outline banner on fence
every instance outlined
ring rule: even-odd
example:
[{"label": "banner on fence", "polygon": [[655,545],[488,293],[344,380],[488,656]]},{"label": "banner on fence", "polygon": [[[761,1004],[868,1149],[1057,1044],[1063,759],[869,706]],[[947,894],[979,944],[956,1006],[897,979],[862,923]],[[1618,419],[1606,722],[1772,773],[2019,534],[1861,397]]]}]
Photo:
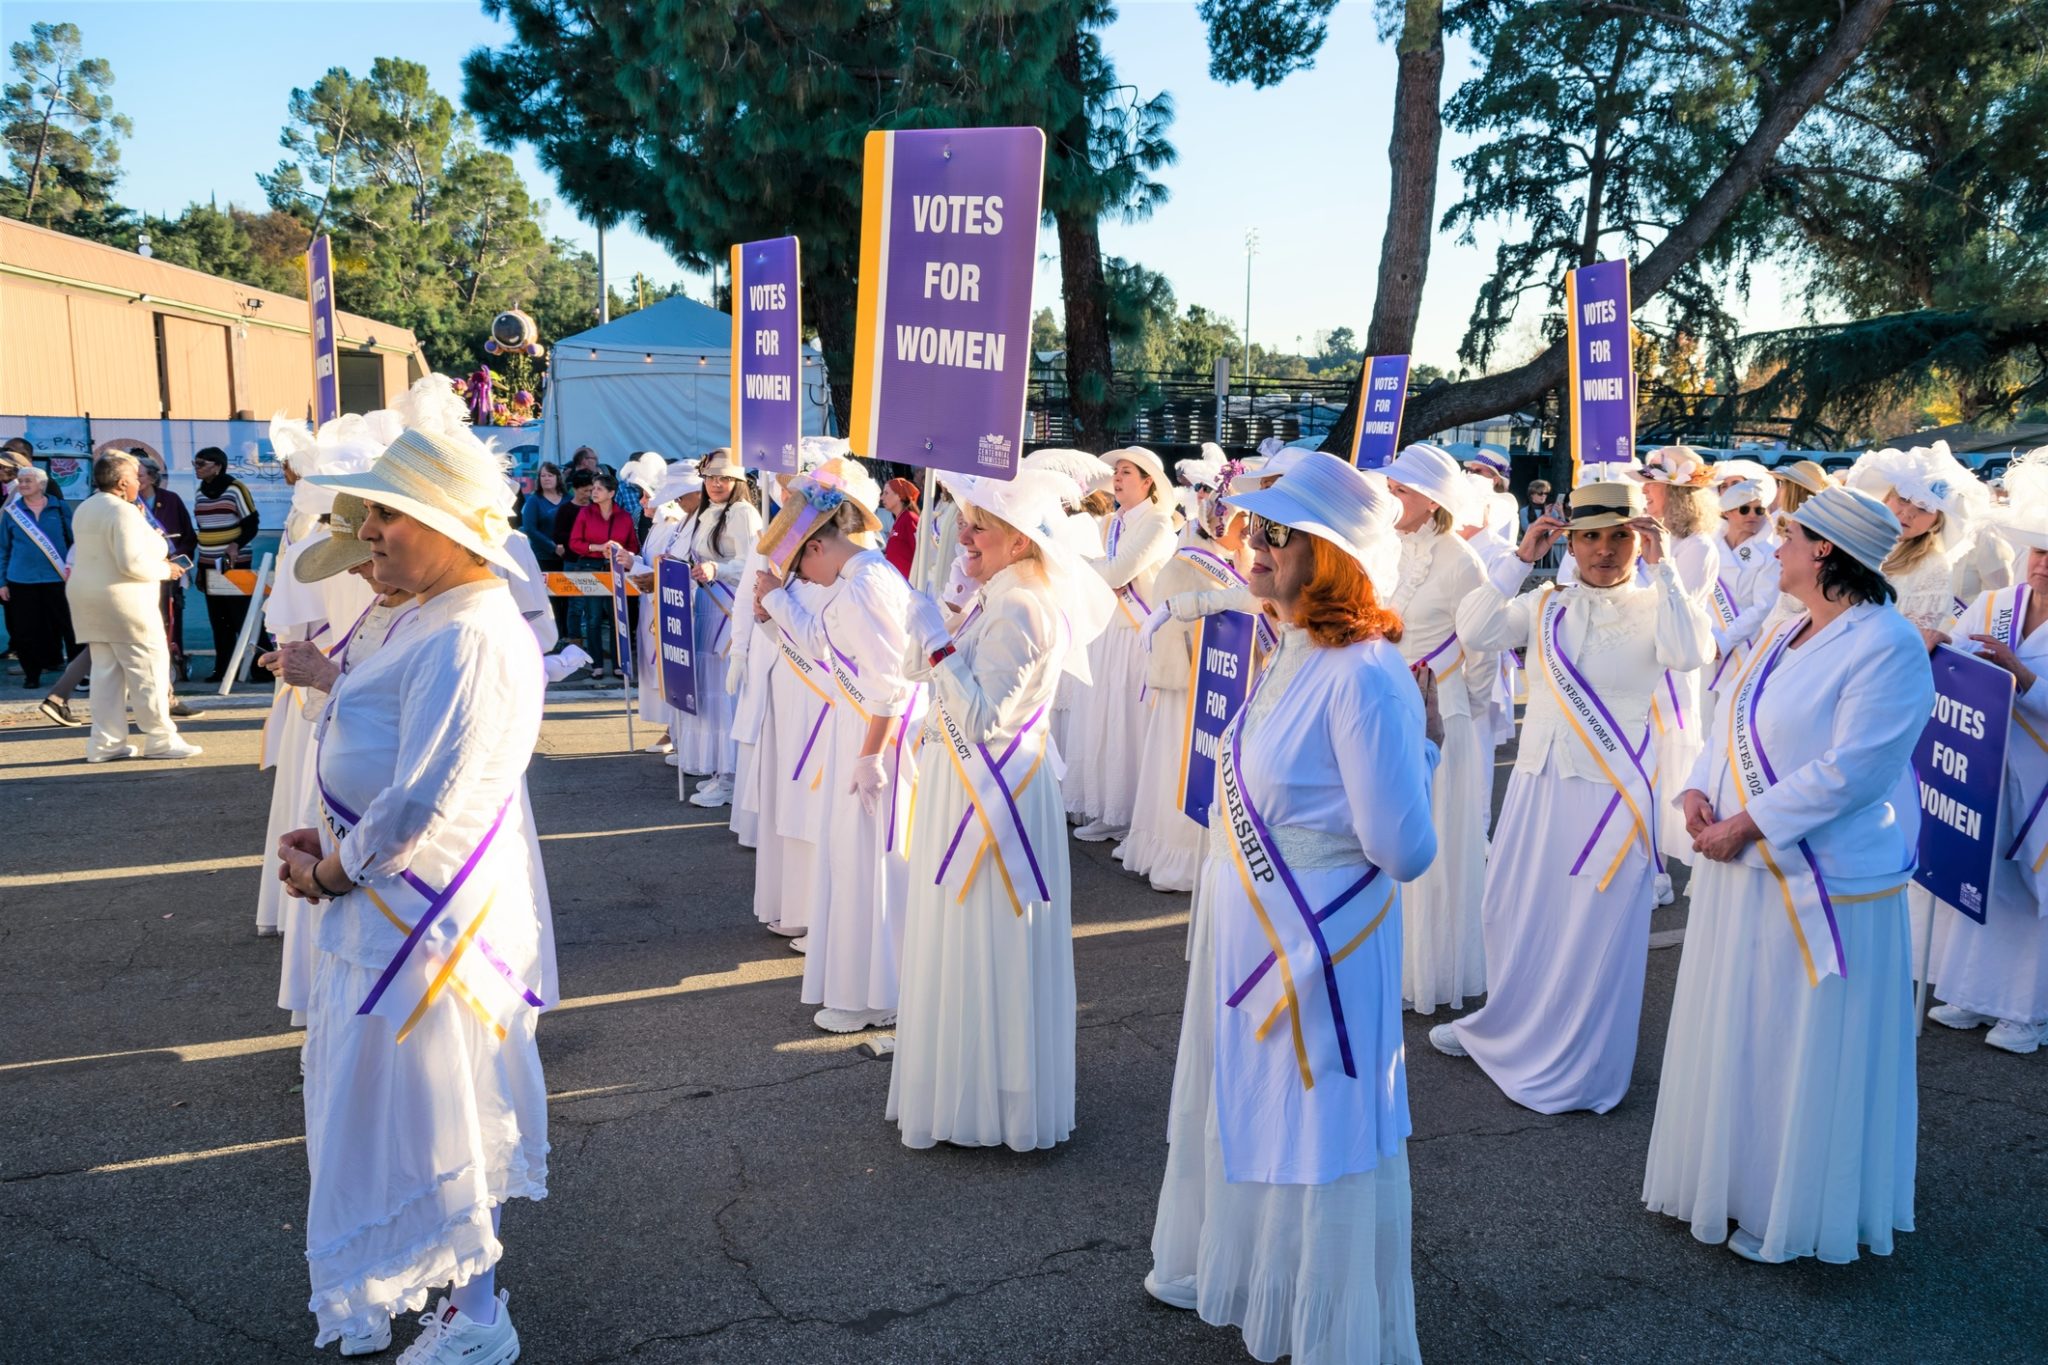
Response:
[{"label": "banner on fence", "polygon": [[849,440],[856,455],[1007,479],[1014,478],[1021,453],[1030,352],[1031,295],[1036,262],[1045,143],[1042,129],[1024,128],[876,131],[866,137],[855,367]]},{"label": "banner on fence", "polygon": [[691,565],[687,561],[663,557],[656,566],[658,607],[656,635],[664,700],[675,710],[694,716],[698,713],[695,675]]},{"label": "banner on fence", "polygon": [[1937,694],[1932,714],[1913,753],[1922,813],[1917,882],[1931,894],[1982,924],[1993,870],[1998,855],[1996,832],[2013,695],[2013,677],[2000,668],[1944,645],[1931,658]]},{"label": "banner on fence", "polygon": [[1361,469],[1376,469],[1390,463],[1400,448],[1400,433],[1411,359],[1409,355],[1368,356],[1362,371],[1358,407],[1353,436],[1352,462]]},{"label": "banner on fence", "polygon": [[1581,465],[1589,463],[1628,463],[1634,460],[1635,384],[1632,365],[1629,270],[1625,261],[1602,261],[1567,274],[1568,385],[1570,394],[1569,441],[1574,487]]},{"label": "banner on fence", "polygon": [[1196,633],[1188,727],[1183,740],[1181,808],[1190,818],[1206,827],[1215,786],[1219,746],[1225,730],[1246,699],[1253,666],[1254,617],[1248,613],[1231,611],[1203,617]]}]

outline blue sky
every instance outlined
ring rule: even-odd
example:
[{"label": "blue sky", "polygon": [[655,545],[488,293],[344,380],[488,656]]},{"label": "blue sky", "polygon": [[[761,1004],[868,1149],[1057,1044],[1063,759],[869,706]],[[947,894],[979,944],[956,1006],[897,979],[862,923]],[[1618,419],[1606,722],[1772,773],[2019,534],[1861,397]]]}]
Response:
[{"label": "blue sky", "polygon": [[[1205,34],[1192,2],[1126,3],[1105,40],[1123,79],[1146,93],[1170,89],[1179,109],[1172,136],[1181,160],[1163,176],[1172,200],[1144,224],[1104,224],[1104,248],[1166,274],[1179,296],[1241,321],[1245,302],[1245,233],[1256,228],[1260,245],[1252,266],[1251,334],[1272,349],[1311,348],[1318,333],[1343,325],[1363,333],[1370,311],[1386,203],[1385,161],[1395,64],[1363,0],[1340,5],[1316,67],[1267,90],[1219,84],[1208,76]],[[90,0],[62,3],[9,0],[0,16],[0,40],[19,41],[37,21],[78,23],[88,51],[112,62],[115,106],[136,124],[122,155],[122,201],[149,212],[173,214],[193,199],[261,205],[255,174],[276,164],[289,93],[337,64],[361,76],[377,56],[400,56],[425,64],[437,89],[459,102],[461,59],[471,48],[505,42],[507,34],[470,0]],[[1450,366],[1475,292],[1492,259],[1491,239],[1467,248],[1438,237],[1415,351],[1421,360]],[[621,288],[637,270],[664,281],[684,274],[661,247],[633,232],[614,231],[607,236],[607,276]],[[594,248],[594,232],[574,218],[528,149],[514,156],[535,195],[551,200],[549,231]],[[1755,327],[1795,320],[1775,272],[1764,270],[1742,315]],[[1057,307],[1058,279],[1055,241],[1043,233],[1036,300]],[[1450,163],[1466,144],[1446,135],[1438,212],[1456,198],[1458,180]],[[1447,65],[1446,91],[1469,70],[1469,53],[1454,46]]]}]

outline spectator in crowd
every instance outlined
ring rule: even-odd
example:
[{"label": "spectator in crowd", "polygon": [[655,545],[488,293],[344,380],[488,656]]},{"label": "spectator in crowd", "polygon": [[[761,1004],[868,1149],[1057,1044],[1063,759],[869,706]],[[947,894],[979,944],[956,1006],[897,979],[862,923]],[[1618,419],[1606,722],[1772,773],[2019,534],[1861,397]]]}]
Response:
[{"label": "spectator in crowd", "polygon": [[650,451],[635,451],[617,472],[616,502],[634,521],[636,531],[644,535],[643,505],[647,496],[652,494],[658,486],[659,474],[646,474],[641,471],[648,466],[662,463],[658,454]]},{"label": "spectator in crowd", "polygon": [[[137,458],[140,481],[139,505],[156,530],[165,538],[169,556],[196,559],[199,541],[188,509],[181,497],[163,485],[163,468],[149,452],[139,449],[129,452]],[[183,682],[188,675],[188,663],[184,647],[184,582],[167,580],[162,587],[162,608],[174,677]],[[181,714],[174,702],[172,715]]]},{"label": "spectator in crowd", "polygon": [[[1562,516],[1562,509],[1553,504],[1551,497],[1552,489],[1547,481],[1539,479],[1531,481],[1526,490],[1526,505],[1522,508],[1519,520],[1519,537],[1525,537],[1533,524],[1547,515]],[[1560,567],[1562,551],[1561,541],[1553,543],[1534,564],[1535,570],[1554,572]]]},{"label": "spectator in crowd", "polygon": [[[607,470],[600,470],[594,475],[589,502],[578,511],[572,527],[569,544],[577,568],[610,569],[609,546],[616,544],[630,553],[637,553],[640,542],[632,519],[616,501],[617,478]],[[593,657],[593,672],[598,671],[608,657],[611,662],[612,677],[624,679],[613,633],[611,600],[592,599],[590,642],[586,647]]]},{"label": "spectator in crowd", "polygon": [[[555,539],[564,557],[564,567],[581,567],[570,551],[570,540],[575,522],[582,509],[590,503],[596,485],[597,475],[593,468],[578,466],[579,452],[566,476],[569,495],[557,510],[554,528]],[[569,635],[579,644],[587,647],[594,637],[588,622],[591,604],[587,599],[578,598],[570,601],[568,608]]]},{"label": "spectator in crowd", "polygon": [[0,596],[12,649],[22,665],[26,689],[40,688],[44,672],[60,673],[67,659],[78,652],[65,597],[66,560],[73,543],[73,520],[70,506],[49,496],[49,480],[45,471],[30,465],[19,469],[13,481],[16,493],[0,516],[0,572],[5,572]]},{"label": "spectator in crowd", "polygon": [[898,476],[890,480],[883,489],[881,500],[884,508],[893,519],[884,551],[885,557],[907,580],[911,571],[917,544],[919,489],[909,480]]},{"label": "spectator in crowd", "polygon": [[[169,661],[160,611],[160,585],[185,573],[167,557],[165,544],[135,504],[140,482],[134,457],[113,451],[98,457],[93,467],[94,493],[76,513],[74,566],[64,589],[77,633],[92,656],[91,731],[86,757],[91,764],[138,756],[184,760],[201,754],[200,748],[181,739],[169,712]],[[145,746],[140,750],[126,742],[130,699]]]},{"label": "spectator in crowd", "polygon": [[[520,513],[521,528],[531,545],[536,561],[543,572],[560,571],[564,566],[567,544],[556,535],[556,522],[561,509],[570,501],[561,468],[552,461],[543,461],[536,470],[534,490],[524,499]],[[551,605],[559,638],[567,638],[569,598],[552,598]]]},{"label": "spectator in crowd", "polygon": [[8,448],[0,449],[0,505],[4,505],[15,493],[14,481],[21,469],[30,467],[32,462],[28,457],[13,449],[11,442]]},{"label": "spectator in crowd", "polygon": [[225,678],[229,659],[249,608],[250,598],[236,591],[215,591],[216,581],[228,571],[252,567],[251,547],[261,527],[254,501],[247,487],[227,473],[227,455],[218,447],[205,447],[194,454],[194,472],[200,482],[191,514],[198,540],[199,586],[204,594],[214,647],[214,667],[208,681],[217,684]]}]

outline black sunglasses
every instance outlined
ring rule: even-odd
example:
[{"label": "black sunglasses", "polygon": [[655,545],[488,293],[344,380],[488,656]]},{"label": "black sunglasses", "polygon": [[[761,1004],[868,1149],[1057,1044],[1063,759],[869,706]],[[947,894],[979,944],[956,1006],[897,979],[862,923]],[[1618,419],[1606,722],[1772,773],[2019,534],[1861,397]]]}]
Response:
[{"label": "black sunglasses", "polygon": [[1273,549],[1284,549],[1292,538],[1296,528],[1271,521],[1256,515],[1249,515],[1248,527],[1253,537],[1260,540]]},{"label": "black sunglasses", "polygon": [[1734,509],[1736,514],[1746,516],[1763,516],[1767,510],[1764,506],[1757,504],[1750,504]]}]

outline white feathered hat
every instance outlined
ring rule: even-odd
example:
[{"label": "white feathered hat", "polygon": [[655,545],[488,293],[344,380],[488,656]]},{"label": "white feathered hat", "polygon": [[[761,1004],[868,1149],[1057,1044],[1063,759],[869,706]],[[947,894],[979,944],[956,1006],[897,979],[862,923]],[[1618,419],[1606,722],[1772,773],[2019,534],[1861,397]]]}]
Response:
[{"label": "white feathered hat", "polygon": [[2011,464],[2004,475],[2004,486],[2007,496],[2006,505],[1994,513],[2000,532],[2014,545],[2022,548],[2048,550],[2048,445],[2034,449]]},{"label": "white feathered hat", "polygon": [[1880,499],[1892,491],[1914,506],[1943,515],[1937,542],[1947,551],[1966,544],[1991,510],[1992,501],[1989,489],[1952,455],[1946,442],[1938,441],[1931,445],[1904,449],[1888,448],[1867,452],[1849,469],[1845,485]]}]

